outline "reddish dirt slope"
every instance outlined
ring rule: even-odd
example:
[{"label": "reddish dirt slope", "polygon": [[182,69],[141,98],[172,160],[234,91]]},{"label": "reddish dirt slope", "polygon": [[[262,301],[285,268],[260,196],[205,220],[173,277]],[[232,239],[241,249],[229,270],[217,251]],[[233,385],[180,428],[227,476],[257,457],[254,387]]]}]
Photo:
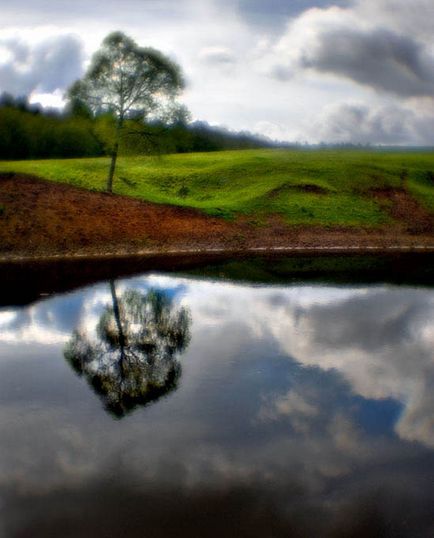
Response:
[{"label": "reddish dirt slope", "polygon": [[126,197],[90,192],[86,190],[40,180],[35,178],[13,176],[0,179],[0,203],[5,207],[0,234],[1,250],[22,250],[27,248],[73,250],[96,245],[161,245],[202,241],[211,236],[222,236],[229,231],[230,227],[224,220],[206,217],[198,212],[181,208],[147,203]]},{"label": "reddish dirt slope", "polygon": [[412,234],[434,233],[434,217],[423,207],[404,189],[389,189],[373,189],[370,194],[379,201],[385,207],[400,226],[402,231]]},{"label": "reddish dirt slope", "polygon": [[391,244],[412,245],[434,245],[433,220],[408,193],[374,193],[389,209],[400,220],[399,224],[375,231],[359,229],[324,229],[309,227],[291,227],[283,223],[278,216],[271,218],[266,226],[259,227],[251,224],[245,219],[232,222],[210,217],[194,210],[148,203],[125,197],[92,192],[35,178],[12,175],[0,176],[0,205],[5,209],[0,215],[0,257],[15,254],[35,255],[75,253],[79,252],[100,253],[146,249],[222,248],[235,249],[251,247],[299,246],[307,248],[321,246],[386,246]]}]

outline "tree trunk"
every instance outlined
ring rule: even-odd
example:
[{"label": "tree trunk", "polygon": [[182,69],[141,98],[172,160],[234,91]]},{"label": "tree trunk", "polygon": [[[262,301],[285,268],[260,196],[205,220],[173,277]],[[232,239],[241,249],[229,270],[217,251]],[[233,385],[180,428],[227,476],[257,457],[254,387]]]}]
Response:
[{"label": "tree trunk", "polygon": [[107,179],[106,190],[109,194],[113,192],[113,180],[116,164],[119,146],[119,145],[118,141],[116,141],[113,152],[111,156],[111,161],[108,175]]},{"label": "tree trunk", "polygon": [[106,190],[109,194],[113,192],[113,181],[117,158],[118,154],[119,146],[120,133],[123,125],[123,119],[122,117],[118,120],[116,128],[115,141],[111,157],[111,161],[108,175],[107,179]]},{"label": "tree trunk", "polygon": [[115,281],[110,280],[110,288],[112,297],[113,309],[114,316],[116,323],[118,331],[118,336],[120,353],[121,355],[119,363],[120,371],[122,379],[124,376],[124,371],[125,349],[126,339],[123,331],[121,319],[118,299],[116,293]]}]

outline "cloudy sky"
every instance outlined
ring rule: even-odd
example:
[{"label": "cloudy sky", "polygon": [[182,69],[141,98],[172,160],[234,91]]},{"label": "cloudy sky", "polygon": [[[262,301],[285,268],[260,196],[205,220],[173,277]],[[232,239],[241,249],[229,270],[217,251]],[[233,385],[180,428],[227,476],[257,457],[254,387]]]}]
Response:
[{"label": "cloudy sky", "polygon": [[65,88],[83,73],[89,59],[107,33],[114,30],[123,30],[142,45],[156,47],[180,63],[189,84],[183,98],[194,118],[236,129],[246,129],[284,140],[426,145],[434,143],[434,1],[430,0],[107,0],[14,0],[0,0],[0,90],[17,94],[31,94],[33,101],[48,105],[60,106]]}]

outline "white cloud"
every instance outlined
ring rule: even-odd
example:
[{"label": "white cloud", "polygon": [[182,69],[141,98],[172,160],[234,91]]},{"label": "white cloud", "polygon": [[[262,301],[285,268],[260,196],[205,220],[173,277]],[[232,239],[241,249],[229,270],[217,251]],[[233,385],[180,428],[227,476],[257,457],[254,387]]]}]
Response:
[{"label": "white cloud", "polygon": [[260,121],[254,125],[252,131],[257,134],[266,136],[273,140],[279,141],[288,139],[288,130],[287,126],[278,123],[274,123],[269,121]]},{"label": "white cloud", "polygon": [[203,49],[199,52],[199,58],[203,61],[212,64],[230,64],[235,63],[236,59],[232,51],[225,47],[220,47],[216,46],[214,47],[207,47]]}]

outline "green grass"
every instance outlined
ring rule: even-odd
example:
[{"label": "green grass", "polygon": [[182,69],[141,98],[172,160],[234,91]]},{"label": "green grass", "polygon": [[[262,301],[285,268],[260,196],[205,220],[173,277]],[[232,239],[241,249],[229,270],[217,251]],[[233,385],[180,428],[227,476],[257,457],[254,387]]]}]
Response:
[{"label": "green grass", "polygon": [[[229,218],[242,214],[261,225],[269,214],[279,214],[290,223],[330,226],[337,225],[374,227],[387,222],[390,218],[369,195],[369,190],[377,187],[398,187],[403,169],[408,170],[408,190],[423,204],[434,213],[434,152],[330,151],[247,150],[165,156],[161,158],[149,157],[121,157],[118,162],[114,187],[114,192],[154,202],[193,207],[210,214]],[[20,172],[93,190],[104,190],[109,158],[0,162],[0,172]]]}]

